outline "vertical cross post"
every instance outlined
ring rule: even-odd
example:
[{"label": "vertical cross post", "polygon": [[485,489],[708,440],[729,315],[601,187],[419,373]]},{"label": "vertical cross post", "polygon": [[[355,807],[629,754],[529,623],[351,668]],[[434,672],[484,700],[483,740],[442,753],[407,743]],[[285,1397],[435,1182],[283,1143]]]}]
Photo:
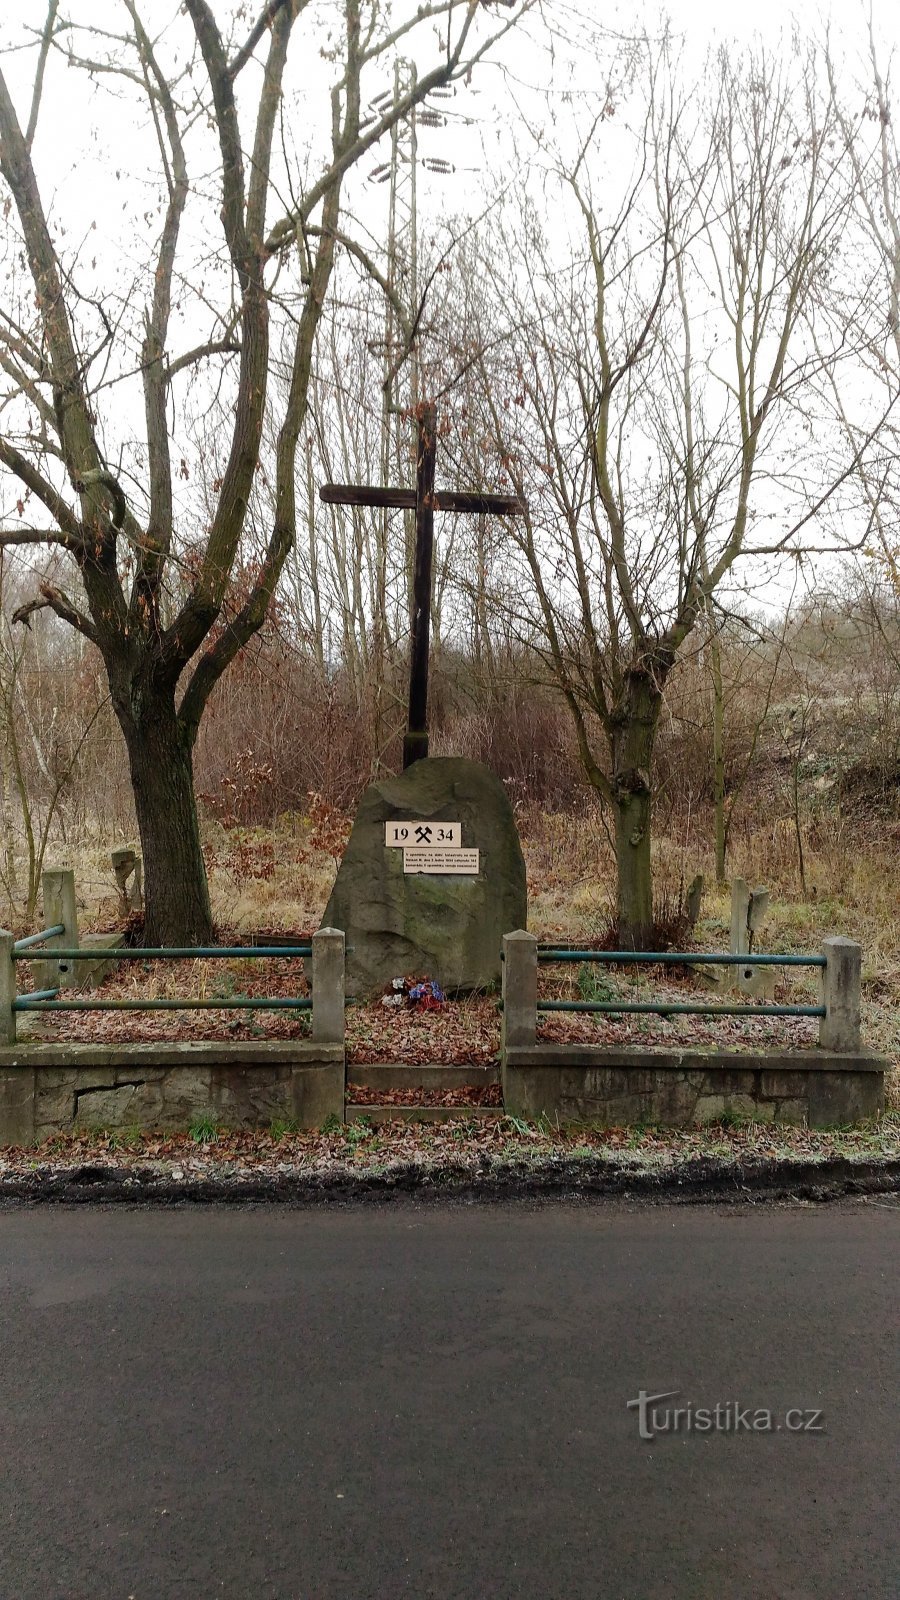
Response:
[{"label": "vertical cross post", "polygon": [[434,404],[424,403],[417,410],[418,431],[415,508],[416,530],[408,714],[408,726],[403,745],[403,769],[428,755],[427,712],[434,528],[434,499],[436,452],[437,412]]},{"label": "vertical cross post", "polygon": [[434,402],[423,402],[416,408],[417,440],[416,490],[349,484],[323,484],[319,495],[324,504],[411,510],[415,512],[416,536],[411,613],[411,634],[408,721],[403,747],[403,769],[428,755],[427,714],[434,527],[435,511],[509,517],[527,514],[527,503],[516,495],[435,489],[437,426],[437,408]]}]

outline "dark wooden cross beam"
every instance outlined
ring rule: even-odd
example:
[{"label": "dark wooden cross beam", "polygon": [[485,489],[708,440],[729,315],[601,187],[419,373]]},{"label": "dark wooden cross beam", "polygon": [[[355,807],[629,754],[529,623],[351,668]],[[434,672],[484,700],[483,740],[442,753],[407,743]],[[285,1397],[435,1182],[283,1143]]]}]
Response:
[{"label": "dark wooden cross beam", "polygon": [[527,504],[517,496],[435,490],[437,408],[432,402],[418,406],[416,416],[418,436],[415,490],[336,484],[323,485],[319,496],[324,503],[385,508],[415,509],[416,532],[410,662],[408,726],[404,739],[403,768],[428,755],[427,712],[432,581],[434,512],[478,513],[511,516],[525,514]]}]

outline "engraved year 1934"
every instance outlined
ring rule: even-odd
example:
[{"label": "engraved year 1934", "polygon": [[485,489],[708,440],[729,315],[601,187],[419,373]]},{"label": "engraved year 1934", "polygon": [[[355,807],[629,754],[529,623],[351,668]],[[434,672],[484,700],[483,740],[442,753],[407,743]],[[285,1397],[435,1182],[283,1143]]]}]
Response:
[{"label": "engraved year 1934", "polygon": [[439,846],[445,849],[461,849],[461,824],[457,822],[427,822],[406,820],[402,821],[390,821],[385,823],[385,846],[391,848]]}]

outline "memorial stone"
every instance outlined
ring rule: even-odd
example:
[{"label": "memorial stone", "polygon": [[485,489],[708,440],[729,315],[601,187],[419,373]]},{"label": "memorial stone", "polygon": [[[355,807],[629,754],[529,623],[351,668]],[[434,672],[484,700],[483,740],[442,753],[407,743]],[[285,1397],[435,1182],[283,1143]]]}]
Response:
[{"label": "memorial stone", "polygon": [[[525,866],[511,806],[498,779],[483,764],[456,757],[430,757],[412,764],[400,775],[371,784],[363,796],[322,924],[342,929],[346,935],[348,993],[363,999],[382,990],[394,977],[409,975],[434,977],[446,992],[484,989],[499,982],[501,941],[505,933],[525,925],[527,904]],[[409,824],[410,840],[393,836]],[[453,826],[450,845],[440,836]]]}]

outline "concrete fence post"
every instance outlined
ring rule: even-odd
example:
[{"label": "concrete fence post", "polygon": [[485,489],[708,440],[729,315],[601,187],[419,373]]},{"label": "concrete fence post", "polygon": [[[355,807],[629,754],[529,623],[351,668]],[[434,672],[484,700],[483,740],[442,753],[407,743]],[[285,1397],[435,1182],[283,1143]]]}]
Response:
[{"label": "concrete fence post", "polygon": [[745,879],[735,878],[731,885],[730,952],[737,955],[747,954],[749,950],[749,913],[751,901],[751,894]]},{"label": "concrete fence post", "polygon": [[502,1047],[533,1047],[536,1042],[537,1010],[537,938],[523,930],[518,930],[503,936],[502,989]]},{"label": "concrete fence post", "polygon": [[771,1001],[775,998],[776,969],[753,966],[751,952],[768,919],[770,898],[768,890],[759,887],[751,891],[745,880],[738,878],[732,882],[730,947],[733,954],[747,957],[747,964],[733,964],[730,970],[728,986],[752,1000]]},{"label": "concrete fence post", "polygon": [[822,971],[822,1002],[825,1007],[825,1016],[820,1020],[819,1043],[821,1048],[844,1053],[857,1052],[861,1049],[861,973],[862,951],[859,943],[839,936],[824,940],[822,950],[826,964]]},{"label": "concrete fence post", "polygon": [[312,937],[312,1039],[320,1043],[343,1044],[345,1031],[345,936],[342,930],[321,927]]},{"label": "concrete fence post", "polygon": [[[70,869],[51,869],[43,872],[42,879],[44,925],[47,927],[62,924],[65,932],[49,938],[41,948],[49,954],[55,948],[80,948],[74,872]],[[79,973],[79,963],[72,961],[55,962],[48,959],[44,969],[44,986],[61,989],[77,987],[88,968]]]},{"label": "concrete fence post", "polygon": [[13,959],[14,935],[7,930],[0,928],[0,1044],[14,1044],[16,1040],[16,1014],[12,1006],[16,996],[16,965]]}]

